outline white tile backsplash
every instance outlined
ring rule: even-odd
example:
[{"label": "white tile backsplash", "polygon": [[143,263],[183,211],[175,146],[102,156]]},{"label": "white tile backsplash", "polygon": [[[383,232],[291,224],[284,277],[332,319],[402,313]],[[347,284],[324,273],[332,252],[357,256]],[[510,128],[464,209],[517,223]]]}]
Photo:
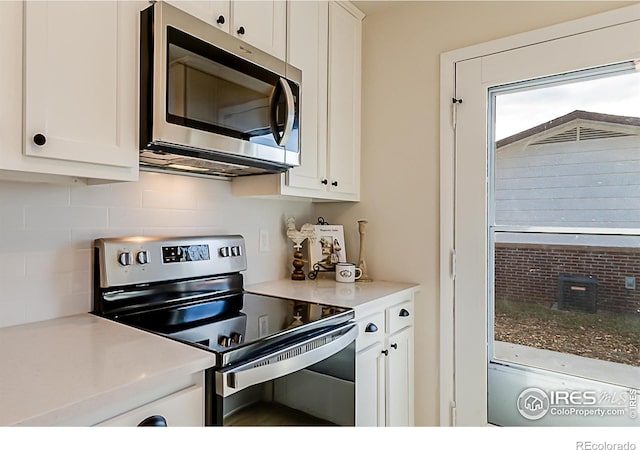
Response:
[{"label": "white tile backsplash", "polygon": [[70,206],[70,191],[68,186],[54,185],[47,185],[48,187],[44,189],[32,189],[26,188],[26,184],[22,183],[3,183],[0,193],[0,205],[14,205],[18,206],[33,205],[62,206]]},{"label": "white tile backsplash", "polygon": [[104,207],[51,206],[37,205],[25,206],[25,228],[30,230],[49,229],[97,228],[109,226],[109,209]]},{"label": "white tile backsplash", "polygon": [[[285,235],[285,218],[294,216],[298,226],[314,218],[311,203],[298,201],[238,198],[232,196],[229,182],[217,180],[142,172],[138,182],[97,185],[59,185],[0,181],[0,327],[53,318],[90,311],[92,307],[92,243],[95,238],[140,235],[178,236],[183,235],[240,234],[245,237],[249,269],[244,274],[246,284],[287,277],[291,270],[291,246]],[[258,233],[262,228],[270,233],[271,251],[258,254]]]}]

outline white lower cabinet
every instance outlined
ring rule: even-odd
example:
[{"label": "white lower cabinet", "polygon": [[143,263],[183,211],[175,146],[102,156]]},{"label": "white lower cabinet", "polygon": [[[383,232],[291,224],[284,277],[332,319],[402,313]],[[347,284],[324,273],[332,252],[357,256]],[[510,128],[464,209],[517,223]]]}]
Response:
[{"label": "white lower cabinet", "polygon": [[381,341],[376,343],[365,349],[357,353],[356,362],[356,426],[385,426],[385,364],[384,345]]},{"label": "white lower cabinet", "polygon": [[413,299],[400,295],[386,298],[372,304],[367,304],[367,309],[359,315],[357,310],[359,333],[356,343],[357,350],[356,363],[356,426],[412,426],[414,422],[414,400],[413,325]]},{"label": "white lower cabinet", "polygon": [[385,407],[386,413],[386,426],[413,426],[413,327],[408,327],[386,338],[386,346],[388,350],[386,370],[386,403]]},{"label": "white lower cabinet", "polygon": [[119,415],[97,424],[97,426],[149,426],[155,425],[160,426],[204,426],[204,390],[202,386],[195,385],[182,390]]}]

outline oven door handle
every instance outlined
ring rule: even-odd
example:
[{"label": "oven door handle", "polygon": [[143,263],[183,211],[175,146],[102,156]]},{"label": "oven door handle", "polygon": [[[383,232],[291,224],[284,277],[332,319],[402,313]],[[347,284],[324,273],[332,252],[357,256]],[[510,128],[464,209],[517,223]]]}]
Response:
[{"label": "oven door handle", "polygon": [[240,365],[217,371],[215,375],[216,381],[216,395],[226,397],[251,386],[283,376],[297,371],[321,361],[344,349],[356,339],[358,332],[357,325],[351,322],[340,327],[298,343],[269,355]]}]

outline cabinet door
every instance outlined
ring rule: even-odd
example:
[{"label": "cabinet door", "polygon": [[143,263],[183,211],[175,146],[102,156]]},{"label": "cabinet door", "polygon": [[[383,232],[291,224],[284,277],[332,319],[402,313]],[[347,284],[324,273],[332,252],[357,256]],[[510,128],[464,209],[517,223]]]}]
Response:
[{"label": "cabinet door", "polygon": [[2,64],[0,68],[0,114],[0,160],[3,168],[9,155],[21,154],[22,140],[22,52],[22,4],[18,2],[0,2],[0,60]]},{"label": "cabinet door", "polygon": [[329,187],[333,191],[341,193],[358,194],[360,190],[360,107],[361,43],[361,21],[340,5],[332,2],[330,6],[329,25],[329,93],[328,116]]},{"label": "cabinet door", "polygon": [[280,0],[247,1],[243,0],[231,2],[233,24],[230,33],[244,40],[250,44],[272,55],[284,60],[286,56],[286,1]]},{"label": "cabinet door", "polygon": [[138,12],[143,2],[25,2],[25,69],[24,154],[28,156],[122,167],[137,167],[138,155],[136,142],[137,104],[137,34]]},{"label": "cabinet door", "polygon": [[356,360],[356,426],[385,426],[385,357],[383,353],[383,343],[379,342],[357,353]]},{"label": "cabinet door", "polygon": [[294,1],[289,3],[288,30],[288,62],[302,71],[301,124],[301,165],[288,171],[287,186],[325,191],[326,187],[322,182],[326,177],[327,99],[328,5],[326,1]]},{"label": "cabinet door", "polygon": [[413,426],[413,327],[407,327],[401,331],[388,337],[386,346],[388,350],[387,367],[386,416],[387,426]]},{"label": "cabinet door", "polygon": [[170,0],[169,3],[178,8],[226,32],[229,32],[230,26],[230,1],[213,1],[191,0]]}]

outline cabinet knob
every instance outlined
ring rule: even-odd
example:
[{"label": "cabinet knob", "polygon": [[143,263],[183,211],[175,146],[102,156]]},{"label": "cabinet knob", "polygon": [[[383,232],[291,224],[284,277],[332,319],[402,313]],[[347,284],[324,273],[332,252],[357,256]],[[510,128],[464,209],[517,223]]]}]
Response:
[{"label": "cabinet knob", "polygon": [[40,133],[33,135],[33,141],[36,145],[40,146],[44,146],[46,143],[46,136]]},{"label": "cabinet knob", "polygon": [[384,350],[383,350],[380,352],[386,356],[388,356],[389,351],[386,349]]},{"label": "cabinet knob", "polygon": [[240,26],[237,30],[237,34],[240,35],[244,35],[245,33],[245,28],[242,26]]},{"label": "cabinet knob", "polygon": [[217,18],[216,22],[221,25],[225,23],[225,19],[223,15],[221,15]]},{"label": "cabinet knob", "polygon": [[163,416],[159,415],[154,415],[149,417],[148,417],[142,421],[138,424],[139,427],[148,426],[167,427],[167,422],[165,418]]},{"label": "cabinet knob", "polygon": [[331,182],[332,186],[336,187],[338,186],[338,182],[339,181],[335,180]]},{"label": "cabinet knob", "polygon": [[327,185],[328,184],[328,180],[326,179],[322,179],[321,182],[323,185]]},{"label": "cabinet knob", "polygon": [[378,327],[373,323],[370,323],[366,326],[365,331],[365,332],[369,333],[373,333],[378,331]]},{"label": "cabinet knob", "polygon": [[401,309],[399,313],[399,317],[409,317],[410,315],[409,310],[408,312],[405,308]]},{"label": "cabinet knob", "polygon": [[398,347],[398,344],[397,343],[393,343],[392,345],[391,343],[391,347],[395,349],[396,351]]}]

